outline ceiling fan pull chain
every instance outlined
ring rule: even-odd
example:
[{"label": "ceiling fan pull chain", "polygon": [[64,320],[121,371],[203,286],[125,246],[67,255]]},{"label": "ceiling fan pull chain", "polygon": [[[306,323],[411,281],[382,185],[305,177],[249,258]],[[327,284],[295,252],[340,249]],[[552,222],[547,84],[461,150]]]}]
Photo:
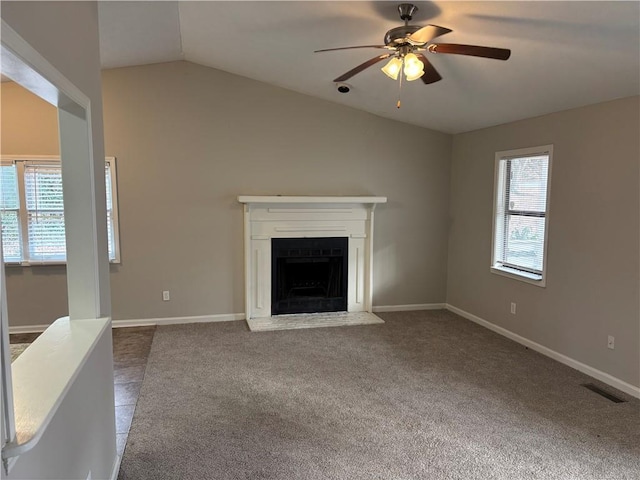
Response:
[{"label": "ceiling fan pull chain", "polygon": [[402,70],[400,71],[399,80],[398,98],[397,105],[397,109],[400,109],[401,105],[401,97],[402,83],[403,76],[404,74]]}]

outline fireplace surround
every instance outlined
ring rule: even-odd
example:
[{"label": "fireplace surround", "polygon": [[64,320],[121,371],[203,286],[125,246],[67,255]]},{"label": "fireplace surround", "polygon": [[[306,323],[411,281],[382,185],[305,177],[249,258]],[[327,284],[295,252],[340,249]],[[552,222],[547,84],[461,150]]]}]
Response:
[{"label": "fireplace surround", "polygon": [[[272,308],[274,302],[273,267],[273,240],[284,239],[323,239],[336,238],[346,240],[346,256],[343,269],[346,281],[346,306],[346,312],[371,312],[372,280],[372,249],[375,205],[386,202],[386,197],[370,196],[258,196],[240,195],[238,201],[244,204],[245,290],[245,310],[247,319],[269,317],[287,312]],[[345,311],[335,310],[322,309],[317,311]],[[320,269],[331,267],[315,265]],[[315,263],[327,263],[326,259]],[[298,295],[305,296],[300,289]]]}]

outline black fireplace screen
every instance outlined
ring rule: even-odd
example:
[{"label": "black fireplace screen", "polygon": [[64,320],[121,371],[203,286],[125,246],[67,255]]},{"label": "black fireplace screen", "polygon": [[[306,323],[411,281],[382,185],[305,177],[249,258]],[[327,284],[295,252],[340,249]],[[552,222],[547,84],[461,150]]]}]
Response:
[{"label": "black fireplace screen", "polygon": [[284,314],[347,311],[347,285],[348,237],[332,237],[330,238],[272,238],[272,315]]}]

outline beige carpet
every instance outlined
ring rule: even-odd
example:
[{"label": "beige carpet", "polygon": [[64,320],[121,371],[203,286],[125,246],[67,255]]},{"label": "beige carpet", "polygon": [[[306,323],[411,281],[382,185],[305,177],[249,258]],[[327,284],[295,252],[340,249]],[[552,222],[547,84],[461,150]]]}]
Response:
[{"label": "beige carpet", "polygon": [[243,322],[165,326],[157,328],[120,471],[120,479],[277,479],[282,480],[465,479],[637,480],[640,469],[640,401],[620,393],[627,403],[614,403],[580,385],[593,379],[446,311],[381,313],[384,324],[336,328],[275,331],[253,334]]},{"label": "beige carpet", "polygon": [[16,344],[10,344],[11,362],[13,363],[26,349],[30,344],[31,343],[18,343]]}]

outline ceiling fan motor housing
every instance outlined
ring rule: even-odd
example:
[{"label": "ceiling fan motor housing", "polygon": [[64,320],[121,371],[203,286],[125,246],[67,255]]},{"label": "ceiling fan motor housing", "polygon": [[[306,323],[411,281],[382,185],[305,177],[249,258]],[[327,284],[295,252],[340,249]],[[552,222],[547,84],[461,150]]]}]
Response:
[{"label": "ceiling fan motor housing", "polygon": [[409,43],[407,39],[408,36],[423,28],[418,25],[409,26],[411,25],[406,25],[391,29],[385,34],[384,41],[385,45],[390,46],[396,47],[396,46]]}]

